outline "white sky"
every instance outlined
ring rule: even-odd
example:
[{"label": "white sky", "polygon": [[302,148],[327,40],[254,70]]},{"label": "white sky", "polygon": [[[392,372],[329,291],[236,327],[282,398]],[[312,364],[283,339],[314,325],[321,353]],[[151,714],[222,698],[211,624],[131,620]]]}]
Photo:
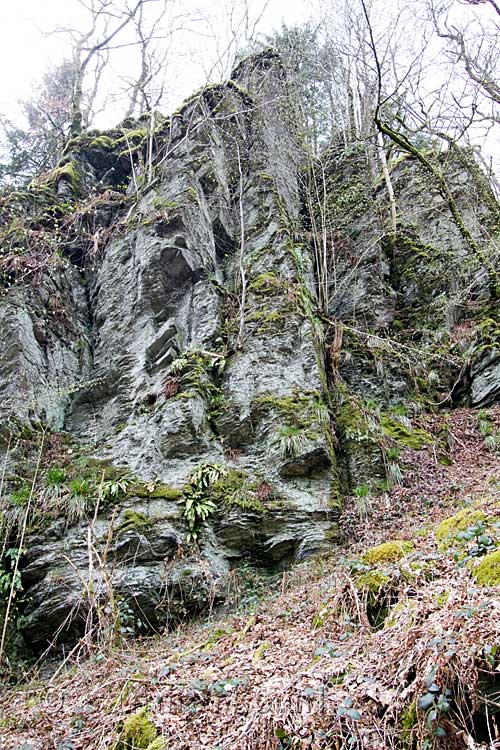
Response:
[{"label": "white sky", "polygon": [[[60,34],[49,33],[59,26],[88,27],[78,0],[0,0],[0,33],[2,42],[0,46],[0,113],[15,120],[18,115],[17,101],[30,98],[31,87],[50,65],[55,66],[69,55],[69,40]],[[185,14],[182,23],[191,30],[177,32],[174,37],[176,41],[169,54],[169,63],[165,73],[165,94],[161,108],[167,114],[178,106],[182,100],[207,81],[206,73],[216,48],[214,37],[219,37],[220,47],[225,48],[224,34],[228,27],[228,8],[247,1],[251,13],[258,14],[266,0],[167,0],[174,16]],[[324,15],[325,10],[332,14],[332,26],[339,6],[335,0],[267,0],[267,6],[258,30],[263,34],[269,34],[284,21],[288,26],[305,22],[312,16]],[[93,121],[94,125],[101,128],[111,127],[119,122],[124,113],[123,99],[117,103],[120,93],[120,83],[115,77],[113,84],[105,86],[104,109]],[[496,172],[500,173],[500,142],[495,129],[487,135],[477,129],[471,134],[474,142],[481,146],[486,157],[494,160]],[[408,9],[413,5],[418,9],[420,0],[374,0],[373,6],[377,11],[374,20],[383,26],[390,22],[391,12],[401,6]],[[480,19],[488,16],[488,8],[484,4],[467,6],[460,2],[452,4],[458,19],[468,16]],[[130,72],[133,66],[134,51],[126,48],[115,55],[113,72]],[[438,64],[431,69],[430,81],[441,80],[447,69]],[[413,33],[406,36],[406,41],[419,37],[419,30],[414,28]],[[212,75],[212,81],[225,76],[224,71]]]},{"label": "white sky", "polygon": [[[2,74],[0,81],[0,114],[15,116],[18,99],[29,98],[32,84],[42,75],[49,65],[56,65],[64,56],[66,47],[63,36],[47,33],[59,26],[72,25],[81,26],[81,15],[76,0],[0,0],[0,31],[2,42],[0,46],[0,67]],[[207,48],[207,35],[211,34],[208,22],[203,30],[197,26],[201,33],[178,35],[179,48],[177,54],[179,64],[172,71],[172,100],[170,104],[174,107],[194,90],[205,82],[201,64],[202,50]],[[307,20],[308,9],[305,0],[269,0],[262,22],[259,26],[260,32],[267,33],[280,26],[283,19],[289,25]],[[178,0],[181,10],[194,14],[198,10],[218,28],[226,0]],[[250,8],[262,7],[263,0],[250,0]],[[99,122],[100,125],[112,125],[114,122]],[[193,49],[198,63],[194,62],[192,56]],[[182,52],[190,54],[183,61]]]}]

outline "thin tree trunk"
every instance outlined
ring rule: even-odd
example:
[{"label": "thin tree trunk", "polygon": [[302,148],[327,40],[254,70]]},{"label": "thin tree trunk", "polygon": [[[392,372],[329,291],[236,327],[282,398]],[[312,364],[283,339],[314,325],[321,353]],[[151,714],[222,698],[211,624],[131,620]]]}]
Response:
[{"label": "thin tree trunk", "polygon": [[391,224],[391,234],[394,239],[397,231],[397,207],[392,182],[389,171],[387,159],[385,151],[384,140],[382,132],[378,129],[377,134],[377,140],[380,159],[382,166],[382,170],[387,190],[390,208]]}]

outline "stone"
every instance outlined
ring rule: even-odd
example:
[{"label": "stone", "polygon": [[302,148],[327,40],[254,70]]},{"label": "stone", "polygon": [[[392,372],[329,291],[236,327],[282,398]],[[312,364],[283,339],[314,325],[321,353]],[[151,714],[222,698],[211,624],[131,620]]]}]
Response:
[{"label": "stone", "polygon": [[[101,135],[85,134],[69,143],[63,162],[52,174],[52,198],[60,208],[73,201],[81,230],[56,240],[59,259],[22,283],[13,271],[0,296],[0,458],[7,478],[1,503],[8,524],[22,517],[23,487],[32,480],[41,444],[44,449],[21,567],[24,593],[17,603],[27,643],[37,652],[52,644],[69,644],[99,623],[99,609],[113,604],[143,632],[171,626],[224,600],[234,568],[249,559],[257,566],[275,571],[333,547],[338,542],[338,515],[343,495],[362,483],[372,488],[386,478],[385,448],[392,438],[383,432],[383,414],[412,403],[440,402],[427,381],[419,347],[451,352],[453,327],[468,313],[461,297],[470,287],[477,305],[489,306],[487,278],[471,257],[444,201],[427,184],[416,164],[408,160],[391,167],[400,220],[394,237],[386,231],[387,197],[384,185],[369,180],[371,167],[361,150],[329,151],[324,164],[334,249],[325,306],[320,310],[316,261],[304,205],[303,160],[283,69],[276,54],[268,51],[242,61],[226,84],[211,85],[187,101],[170,120],[158,119],[151,184],[143,159],[144,123],[139,121]],[[475,358],[464,398],[481,407],[499,399],[500,355],[495,347]],[[462,169],[453,165],[458,203],[475,235],[481,237],[481,209],[469,199]],[[214,504],[192,540],[185,516],[187,498]],[[442,391],[451,393],[459,368],[441,360],[434,375]],[[192,485],[207,465],[232,481],[217,487]],[[96,206],[90,237],[84,230],[88,217],[80,201],[91,197]],[[49,466],[67,473],[56,490],[48,481]],[[36,222],[24,202],[18,209],[23,220]],[[83,500],[70,482],[80,483]],[[456,275],[457,263],[469,276]]]},{"label": "stone", "polygon": [[471,402],[473,406],[483,407],[488,406],[499,400],[500,396],[500,349],[493,348],[489,350],[474,363],[471,369],[471,384],[470,388]]}]

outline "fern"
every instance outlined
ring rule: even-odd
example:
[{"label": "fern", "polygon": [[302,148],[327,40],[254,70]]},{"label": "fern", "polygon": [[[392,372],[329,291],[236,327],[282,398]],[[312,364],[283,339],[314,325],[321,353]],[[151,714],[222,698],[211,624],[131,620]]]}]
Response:
[{"label": "fern", "polygon": [[99,487],[99,499],[102,501],[115,500],[126,493],[129,483],[127,479],[122,477],[121,479],[105,481]]},{"label": "fern", "polygon": [[216,511],[217,507],[215,503],[209,498],[207,494],[211,485],[227,475],[228,471],[218,464],[203,464],[191,474],[184,497],[179,500],[179,503],[184,505],[183,515],[188,527],[188,541],[196,541],[198,537],[201,524],[211,515]]}]

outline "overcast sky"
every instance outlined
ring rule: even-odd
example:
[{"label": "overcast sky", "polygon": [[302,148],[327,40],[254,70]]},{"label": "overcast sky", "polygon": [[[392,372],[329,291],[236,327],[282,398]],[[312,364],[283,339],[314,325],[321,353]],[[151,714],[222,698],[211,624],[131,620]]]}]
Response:
[{"label": "overcast sky", "polygon": [[[0,0],[0,26],[2,37],[0,48],[0,62],[2,73],[0,80],[0,114],[15,115],[17,101],[30,95],[31,86],[50,64],[57,64],[64,56],[66,47],[63,35],[48,33],[58,26],[73,25],[81,27],[82,17],[79,13],[77,0],[19,0],[15,2]],[[175,91],[172,95],[172,107],[196,88],[204,83],[201,50],[208,48],[208,24],[202,24],[205,28],[201,29],[199,23],[197,28],[201,33],[178,36],[179,45],[177,69],[172,68],[172,78],[175,83]],[[265,34],[280,26],[283,19],[288,25],[307,20],[308,8],[304,0],[269,0],[260,28]],[[224,4],[228,0],[176,0],[190,13],[199,9],[203,15],[212,21],[215,28],[220,28]],[[250,0],[250,6],[253,11],[266,0]],[[194,56],[198,64],[194,63],[192,54],[198,47],[200,54]],[[182,59],[182,53],[188,50],[190,58]]]}]

